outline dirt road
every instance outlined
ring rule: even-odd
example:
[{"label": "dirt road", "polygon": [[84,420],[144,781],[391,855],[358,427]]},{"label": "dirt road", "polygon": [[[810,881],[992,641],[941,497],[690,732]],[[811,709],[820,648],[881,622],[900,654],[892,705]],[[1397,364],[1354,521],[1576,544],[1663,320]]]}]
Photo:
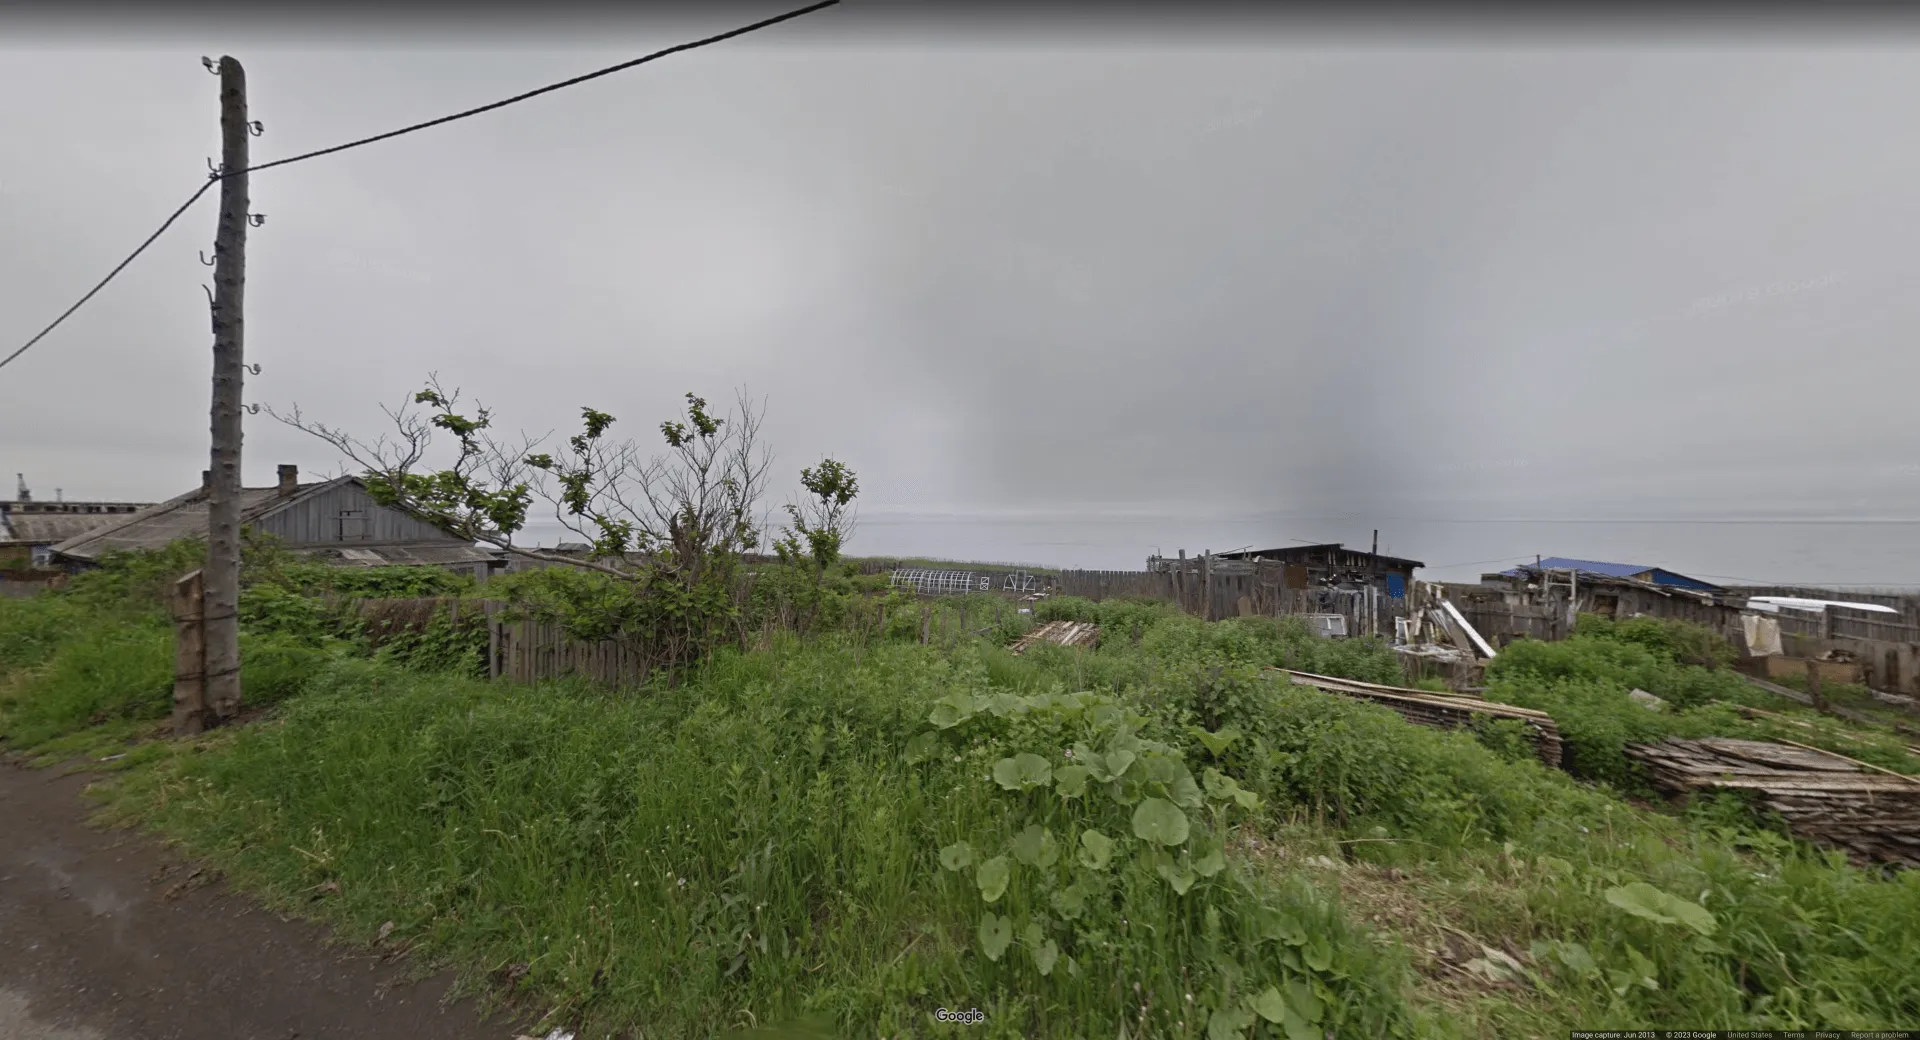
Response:
[{"label": "dirt road", "polygon": [[0,763],[0,1040],[475,1040],[506,1040],[516,1034],[508,1023],[483,1023],[465,1001],[442,1007],[449,979],[409,985],[397,966],[327,947],[319,927],[287,921],[191,874],[192,867],[147,836],[88,828],[80,793],[88,780]]}]

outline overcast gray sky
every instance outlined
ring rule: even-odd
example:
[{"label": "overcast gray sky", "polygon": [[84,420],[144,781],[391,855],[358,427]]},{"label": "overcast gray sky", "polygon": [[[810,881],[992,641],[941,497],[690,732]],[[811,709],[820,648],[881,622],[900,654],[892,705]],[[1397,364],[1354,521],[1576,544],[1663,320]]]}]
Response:
[{"label": "overcast gray sky", "polygon": [[[248,398],[368,431],[430,371],[482,398],[509,428],[566,429],[591,404],[643,436],[690,390],[723,400],[739,385],[767,399],[767,432],[784,475],[828,453],[859,471],[867,513],[1643,517],[1920,514],[1920,460],[1914,453],[1920,145],[1913,144],[1911,101],[1920,91],[1912,31],[1830,35],[1800,48],[1780,32],[1715,44],[1702,33],[1534,31],[1474,47],[1464,35],[1192,25],[1168,44],[1115,32],[1096,37],[857,32],[863,12],[853,3],[756,38],[685,54],[475,119],[255,176],[247,293]],[[230,51],[247,65],[260,162],[482,103],[782,9],[726,5],[711,12],[514,37],[500,25],[430,45],[420,33],[330,35],[266,26],[246,35],[9,29],[0,41],[0,355],[40,330],[195,188],[217,148],[217,83],[198,58]],[[197,251],[211,248],[213,195],[55,335],[0,373],[0,469],[72,498],[160,499],[192,485],[205,465],[210,331]],[[338,463],[322,444],[261,417],[248,420],[246,480],[265,484],[280,461],[318,472]]]}]

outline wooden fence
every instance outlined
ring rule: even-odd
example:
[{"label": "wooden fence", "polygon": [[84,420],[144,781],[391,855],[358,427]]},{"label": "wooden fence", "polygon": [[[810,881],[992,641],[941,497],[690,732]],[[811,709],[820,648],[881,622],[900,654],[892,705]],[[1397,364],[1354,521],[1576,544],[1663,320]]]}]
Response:
[{"label": "wooden fence", "polygon": [[[487,676],[530,684],[576,677],[612,690],[637,689],[657,673],[655,648],[615,639],[589,643],[569,636],[557,622],[515,616],[507,603],[495,601],[472,602],[445,597],[355,601],[344,608],[367,625],[369,638],[376,646],[405,631],[422,629],[440,619],[482,618],[486,635]],[[1004,595],[984,595],[958,598],[943,604],[925,598],[917,611],[887,613],[887,604],[879,597],[859,602],[845,620],[845,630],[862,645],[882,639],[911,638],[923,643],[950,646],[1000,627],[1019,610],[1017,604]],[[788,621],[770,621],[767,630],[741,633],[746,642],[765,645]]]},{"label": "wooden fence", "polygon": [[1141,598],[1173,603],[1185,612],[1213,621],[1227,618],[1322,614],[1343,616],[1349,635],[1393,635],[1395,618],[1407,616],[1409,604],[1405,598],[1390,597],[1377,588],[1347,592],[1329,589],[1288,589],[1278,581],[1278,567],[1262,571],[1242,561],[1220,561],[1202,571],[1172,569],[1161,571],[1061,571],[1055,588],[1059,594],[1098,600],[1118,598]]},{"label": "wooden fence", "polygon": [[1060,572],[1056,586],[1057,594],[1096,600],[1120,598],[1140,598],[1172,601],[1178,599],[1171,574],[1140,571],[1070,570]]},{"label": "wooden fence", "polygon": [[1920,629],[1904,623],[1897,616],[1829,607],[1823,613],[1783,610],[1771,616],[1777,619],[1783,638],[1794,637],[1823,642],[1839,639],[1920,644]]},{"label": "wooden fence", "polygon": [[590,643],[570,638],[559,624],[529,619],[507,621],[498,616],[499,605],[488,604],[488,657],[490,678],[529,683],[572,677],[585,679],[612,690],[629,689],[643,685],[652,672],[648,656],[628,644],[612,640]]}]

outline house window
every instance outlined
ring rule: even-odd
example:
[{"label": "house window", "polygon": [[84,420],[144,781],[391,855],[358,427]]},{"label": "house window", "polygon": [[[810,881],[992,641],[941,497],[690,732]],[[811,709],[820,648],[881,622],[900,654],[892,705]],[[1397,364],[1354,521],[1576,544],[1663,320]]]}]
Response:
[{"label": "house window", "polygon": [[1594,613],[1611,618],[1617,614],[1618,606],[1618,597],[1614,595],[1597,595],[1593,600]]},{"label": "house window", "polygon": [[347,510],[340,513],[337,518],[337,537],[339,541],[365,541],[369,535],[369,519],[362,510]]}]

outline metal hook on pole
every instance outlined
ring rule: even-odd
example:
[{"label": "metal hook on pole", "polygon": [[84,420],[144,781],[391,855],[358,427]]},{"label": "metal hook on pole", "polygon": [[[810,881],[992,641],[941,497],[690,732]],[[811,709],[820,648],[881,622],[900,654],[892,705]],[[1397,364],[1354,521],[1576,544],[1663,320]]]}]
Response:
[{"label": "metal hook on pole", "polygon": [[207,71],[211,74],[218,75],[220,70],[217,62],[207,56],[203,56],[200,60]]},{"label": "metal hook on pole", "polygon": [[258,120],[254,120],[247,123],[249,132],[255,137],[264,135],[264,124]]},{"label": "metal hook on pole", "polygon": [[202,287],[207,296],[211,308],[217,312],[218,306],[211,288],[203,283]]},{"label": "metal hook on pole", "polygon": [[249,414],[258,415],[262,408],[260,404],[255,403],[242,406]]},{"label": "metal hook on pole", "polygon": [[216,260],[207,258],[205,251],[200,251],[199,256],[200,262],[207,267],[215,266]]},{"label": "metal hook on pole", "polygon": [[266,221],[266,214],[248,214],[247,219],[250,226],[255,227],[261,227]]},{"label": "metal hook on pole", "polygon": [[210,173],[210,177],[216,178],[222,175],[222,170],[214,161],[210,156],[206,160]]},{"label": "metal hook on pole", "polygon": [[262,367],[257,363],[241,365],[251,375],[259,376]]}]

